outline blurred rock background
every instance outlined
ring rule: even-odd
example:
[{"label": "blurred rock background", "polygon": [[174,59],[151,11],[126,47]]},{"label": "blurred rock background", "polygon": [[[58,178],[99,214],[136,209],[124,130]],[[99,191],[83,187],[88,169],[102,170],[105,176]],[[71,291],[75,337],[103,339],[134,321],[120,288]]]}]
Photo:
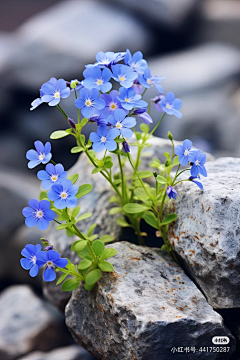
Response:
[{"label": "blurred rock background", "polygon": [[[37,243],[43,232],[25,227],[21,209],[26,206],[30,198],[38,196],[39,183],[35,176],[36,170],[28,171],[25,152],[32,147],[35,140],[48,141],[52,131],[66,128],[65,122],[56,109],[43,105],[33,112],[29,112],[30,104],[38,95],[38,88],[52,76],[69,80],[81,77],[85,64],[94,62],[97,51],[124,51],[127,47],[133,52],[141,50],[148,61],[153,75],[166,76],[163,85],[165,91],[172,91],[183,100],[183,119],[167,116],[157,135],[166,138],[167,130],[171,130],[176,141],[191,138],[196,146],[217,156],[240,156],[240,87],[240,2],[236,0],[72,0],[65,1],[51,0],[33,1],[29,0],[1,0],[0,5],[0,191],[1,200],[0,217],[0,303],[5,316],[1,315],[0,340],[0,360],[23,359],[48,360],[61,359],[59,353],[63,354],[64,360],[83,360],[92,358],[80,348],[72,347],[72,340],[67,334],[61,313],[52,314],[52,318],[44,323],[37,320],[38,328],[33,324],[34,319],[25,315],[23,303],[29,301],[34,313],[38,300],[43,315],[49,311],[49,305],[42,297],[40,278],[32,280],[19,264],[20,250],[28,243]],[[77,161],[77,155],[69,154],[74,141],[68,137],[52,143],[55,162],[62,162],[67,170]],[[71,118],[76,118],[73,97],[62,101],[62,105]],[[47,328],[51,334],[51,341],[45,342]],[[19,349],[15,341],[28,344]],[[158,120],[159,114],[153,110],[154,121]],[[56,350],[60,346],[65,346],[64,351]],[[16,325],[9,327],[10,322]],[[33,328],[34,332],[26,330]],[[27,282],[31,288],[25,286]]]}]

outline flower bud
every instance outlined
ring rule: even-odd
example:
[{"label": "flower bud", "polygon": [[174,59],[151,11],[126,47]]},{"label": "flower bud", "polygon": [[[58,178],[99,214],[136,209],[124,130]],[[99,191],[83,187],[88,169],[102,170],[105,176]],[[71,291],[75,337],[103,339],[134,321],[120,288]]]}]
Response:
[{"label": "flower bud", "polygon": [[130,153],[130,147],[128,143],[124,140],[122,144],[122,150],[126,153]]},{"label": "flower bud", "polygon": [[171,160],[168,159],[165,163],[165,167],[167,167],[171,165]]},{"label": "flower bud", "polygon": [[68,116],[68,121],[71,127],[71,128],[75,130],[76,129],[76,125],[74,121],[70,118]]},{"label": "flower bud", "polygon": [[169,140],[173,141],[173,136],[171,132],[169,130],[167,134]]},{"label": "flower bud", "polygon": [[73,90],[74,89],[78,86],[76,85],[79,85],[79,81],[77,80],[72,80],[70,84],[70,86]]}]

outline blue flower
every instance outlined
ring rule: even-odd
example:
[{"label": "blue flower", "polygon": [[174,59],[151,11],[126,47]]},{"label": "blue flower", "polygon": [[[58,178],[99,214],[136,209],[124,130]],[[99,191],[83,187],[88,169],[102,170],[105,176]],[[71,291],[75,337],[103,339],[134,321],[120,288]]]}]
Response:
[{"label": "blue flower", "polygon": [[130,153],[130,147],[128,143],[126,143],[128,142],[124,140],[122,144],[122,149],[124,153]]},{"label": "blue flower", "polygon": [[148,65],[147,66],[147,61],[143,59],[143,55],[142,52],[138,51],[136,52],[132,55],[129,49],[127,49],[126,52],[125,59],[124,57],[125,64],[130,66],[131,68],[139,74],[143,74]]},{"label": "blue flower", "polygon": [[182,118],[182,113],[178,110],[182,107],[182,103],[181,99],[177,98],[175,98],[175,94],[171,92],[166,93],[166,97],[162,95],[159,104],[163,110],[165,112],[170,115],[174,115],[179,118]]},{"label": "blue flower", "polygon": [[102,125],[106,125],[109,126],[111,125],[107,123],[107,116],[104,115],[104,109],[102,110],[96,110],[96,108],[93,112],[93,115],[89,118],[88,122],[93,123],[93,122],[97,123],[98,126]]},{"label": "blue flower", "polygon": [[51,78],[50,81],[42,85],[41,89],[44,93],[45,94],[41,97],[42,101],[48,103],[49,106],[55,106],[59,104],[61,98],[67,98],[70,94],[70,89],[67,85],[65,80],[61,79],[57,80],[56,78]]},{"label": "blue flower", "polygon": [[[44,92],[42,89],[42,88],[44,84],[43,84],[40,90],[40,98],[35,99],[31,104],[32,108],[31,106],[30,111],[34,110],[36,108],[43,103],[43,101],[41,97],[46,94]],[[55,78],[51,78],[48,82],[49,82],[53,84],[55,84],[56,80]]]},{"label": "blue flower", "polygon": [[76,185],[72,185],[72,182],[67,179],[61,182],[61,184],[57,184],[53,185],[51,189],[48,191],[47,195],[49,200],[54,201],[54,206],[58,209],[71,208],[75,206],[76,206],[77,202],[76,194],[77,194],[79,187]]},{"label": "blue flower", "polygon": [[55,216],[54,210],[50,210],[51,203],[50,202],[46,200],[41,200],[39,203],[36,199],[32,199],[28,202],[30,207],[26,207],[22,210],[22,214],[26,217],[25,222],[26,226],[29,227],[33,227],[36,225],[40,230],[44,230],[48,228],[49,224],[49,222],[53,220]]},{"label": "blue flower", "polygon": [[152,99],[152,101],[154,104],[155,109],[158,111],[163,112],[163,110],[160,105],[160,103],[159,105],[162,96],[160,95],[158,95]]},{"label": "blue flower", "polygon": [[189,161],[193,164],[191,168],[191,176],[196,177],[198,176],[198,174],[202,175],[205,177],[207,177],[207,173],[206,169],[204,165],[206,161],[206,154],[204,154],[200,151],[202,150],[194,150],[189,157]]},{"label": "blue flower", "polygon": [[41,253],[41,245],[39,244],[35,245],[30,244],[26,245],[24,249],[22,249],[21,254],[21,255],[25,257],[21,259],[20,262],[21,266],[26,270],[30,270],[29,274],[32,278],[33,277],[37,276],[39,269],[40,265],[38,260],[37,259],[37,253],[38,255],[40,251]]},{"label": "blue flower", "polygon": [[191,155],[192,142],[189,140],[187,139],[183,141],[183,145],[177,145],[175,148],[175,152],[179,157],[179,163],[184,166],[188,164],[189,160],[189,156]]},{"label": "blue flower", "polygon": [[118,135],[122,134],[124,138],[125,137],[128,138],[132,137],[133,133],[130,129],[136,125],[136,119],[133,117],[126,117],[126,114],[124,110],[119,109],[115,111],[113,115],[111,115],[107,118],[107,122],[111,124],[118,131]]},{"label": "blue flower", "polygon": [[35,141],[34,143],[36,150],[34,150],[32,149],[27,151],[26,156],[27,159],[30,160],[28,164],[28,168],[32,169],[41,163],[45,164],[49,162],[51,159],[52,155],[50,151],[51,151],[51,145],[48,141],[44,146],[43,143],[40,141]]},{"label": "blue flower", "polygon": [[200,183],[199,181],[193,180],[195,179],[200,179],[200,176],[195,177],[191,176],[190,175],[189,180],[193,182],[202,190],[203,190],[203,186],[202,183]]},{"label": "blue flower", "polygon": [[84,88],[80,90],[80,96],[75,102],[75,106],[80,109],[81,109],[82,115],[86,118],[90,118],[92,114],[93,116],[93,111],[96,109],[100,110],[104,108],[105,106],[105,102],[103,99],[99,99],[99,92],[97,89],[93,89],[89,90]]},{"label": "blue flower", "polygon": [[166,191],[167,195],[169,198],[169,199],[174,198],[172,199],[176,199],[176,197],[178,194],[175,189],[171,186],[168,186]]},{"label": "blue flower", "polygon": [[38,171],[37,175],[38,179],[42,180],[42,186],[44,190],[47,190],[51,188],[53,186],[51,185],[62,183],[62,181],[66,179],[67,175],[67,173],[68,172],[64,171],[64,168],[62,164],[56,164],[55,166],[52,164],[48,164],[45,169],[46,170],[42,170]]},{"label": "blue flower", "polygon": [[119,89],[120,95],[117,96],[117,98],[121,103],[122,107],[127,110],[131,110],[136,107],[147,107],[147,102],[139,99],[141,99],[141,95],[135,93],[134,88],[126,89],[123,87],[122,87]]},{"label": "blue flower", "polygon": [[146,111],[146,109],[136,109],[135,111],[134,109],[133,115],[137,114],[136,115],[145,123],[148,124],[153,123],[153,121],[151,117]]},{"label": "blue flower", "polygon": [[[121,103],[117,98],[118,95],[119,97],[119,92],[115,90],[113,90],[109,93],[111,94],[104,94],[100,95],[100,99],[101,98],[105,101],[106,105],[104,109],[100,111],[102,112],[101,113],[105,115],[106,118],[114,113],[114,111],[118,109],[122,109]],[[124,110],[127,115],[128,111],[126,110]]]},{"label": "blue flower", "polygon": [[107,67],[111,67],[112,64],[115,64],[123,59],[125,55],[125,52],[120,52],[116,53],[112,52],[103,52],[101,51],[97,53],[96,58],[97,62],[94,64],[92,64],[86,65],[86,68],[94,67],[99,66],[100,68]]},{"label": "blue flower", "polygon": [[122,86],[125,88],[129,88],[134,85],[133,84],[134,80],[138,77],[138,74],[129,67],[130,66],[118,64],[112,66],[112,73],[113,71],[112,77],[115,81],[120,82],[121,86]]},{"label": "blue flower", "polygon": [[138,79],[139,79],[139,83],[146,88],[150,88],[154,86],[160,93],[162,93],[164,92],[163,88],[160,84],[160,83],[165,77],[152,76],[149,68],[146,68],[144,71],[144,75],[140,75]]},{"label": "blue flower", "polygon": [[109,150],[107,151],[112,151],[116,150],[117,146],[116,142],[114,140],[119,134],[119,132],[117,128],[110,129],[109,132],[106,125],[102,125],[98,127],[97,132],[92,132],[89,137],[90,139],[93,143],[93,149],[95,152],[99,152],[105,149]]},{"label": "blue flower", "polygon": [[92,67],[94,68],[88,68],[84,70],[83,74],[85,78],[85,80],[83,80],[83,84],[85,88],[90,89],[96,88],[96,89],[101,91],[103,93],[109,92],[112,87],[112,84],[108,81],[110,80],[112,75],[111,71],[107,68],[104,68],[102,71],[101,69],[97,67]]},{"label": "blue flower", "polygon": [[50,282],[55,280],[56,278],[56,274],[54,270],[55,266],[56,267],[64,268],[68,263],[68,260],[65,258],[60,258],[60,254],[54,250],[50,250],[46,252],[42,251],[37,254],[37,258],[40,265],[45,267],[44,273],[43,274],[43,278],[46,282]]}]

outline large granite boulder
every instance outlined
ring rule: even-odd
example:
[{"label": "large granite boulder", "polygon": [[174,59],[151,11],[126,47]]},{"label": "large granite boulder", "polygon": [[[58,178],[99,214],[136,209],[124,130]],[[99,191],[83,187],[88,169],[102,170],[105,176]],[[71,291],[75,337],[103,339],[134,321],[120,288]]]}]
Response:
[{"label": "large granite boulder", "polygon": [[229,359],[235,347],[235,341],[231,334],[224,326],[222,317],[214,311],[200,291],[189,278],[185,275],[184,271],[175,264],[170,255],[163,252],[159,249],[138,246],[125,242],[118,242],[113,245],[118,250],[118,254],[110,260],[116,272],[104,274],[96,286],[92,291],[86,291],[82,285],[74,291],[65,311],[66,323],[75,341],[84,347],[99,359],[130,360],[128,359],[142,360],[155,359],[168,360],[173,357],[179,359],[203,359],[203,353],[183,350],[184,355],[173,350],[179,347],[185,348],[190,347],[200,349],[200,347],[212,346],[212,337],[217,336],[227,336],[230,340],[228,353],[216,353],[204,352],[204,359]]},{"label": "large granite boulder", "polygon": [[176,200],[170,205],[178,215],[178,219],[169,229],[169,239],[174,249],[182,259],[187,270],[191,276],[201,289],[207,298],[209,304],[215,308],[240,308],[240,224],[239,220],[240,214],[240,158],[220,158],[215,161],[206,164],[208,177],[203,179],[204,191],[202,192],[191,183],[185,182],[179,185],[177,189],[179,193]]}]

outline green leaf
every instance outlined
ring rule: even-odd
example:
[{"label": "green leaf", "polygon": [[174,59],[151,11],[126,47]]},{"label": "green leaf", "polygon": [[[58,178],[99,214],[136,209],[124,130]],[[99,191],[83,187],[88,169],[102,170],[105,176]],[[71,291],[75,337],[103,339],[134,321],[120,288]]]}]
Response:
[{"label": "green leaf", "polygon": [[172,168],[177,165],[179,165],[179,156],[175,156],[173,162],[172,163],[172,167],[171,165]]},{"label": "green leaf", "polygon": [[87,237],[89,237],[92,233],[95,228],[96,228],[97,224],[95,223],[93,223],[89,228],[87,232]]},{"label": "green leaf", "polygon": [[71,150],[71,153],[77,153],[81,152],[85,150],[84,148],[80,146],[75,146],[77,147],[73,147]]},{"label": "green leaf", "polygon": [[80,136],[80,140],[82,144],[85,144],[85,137],[82,133]]},{"label": "green leaf", "polygon": [[177,214],[174,213],[172,214],[167,215],[167,216],[161,224],[162,225],[166,225],[176,220],[177,218]]},{"label": "green leaf", "polygon": [[109,201],[110,203],[115,202],[119,203],[117,202],[119,202],[119,198],[118,197],[113,195],[113,196],[110,197]]},{"label": "green leaf", "polygon": [[72,128],[68,128],[70,129],[66,129],[65,132],[69,134],[72,134]]},{"label": "green leaf", "polygon": [[128,203],[123,206],[123,210],[127,213],[131,214],[135,214],[143,212],[149,208],[141,204],[133,203]]},{"label": "green leaf", "polygon": [[112,257],[116,255],[117,254],[117,250],[113,248],[109,248],[105,249],[102,253],[100,257],[100,261],[102,261],[110,257]]},{"label": "green leaf", "polygon": [[140,132],[136,132],[135,135],[138,142],[142,137],[142,133]]},{"label": "green leaf", "polygon": [[142,131],[142,132],[147,133],[149,132],[149,126],[147,124],[143,123],[141,123],[140,128]]},{"label": "green leaf", "polygon": [[150,167],[157,168],[158,169],[161,164],[160,160],[156,158],[154,158],[153,161],[152,160],[149,164]]},{"label": "green leaf", "polygon": [[168,159],[170,159],[170,153],[166,152],[165,151],[164,156]]},{"label": "green leaf", "polygon": [[88,121],[88,119],[87,118],[83,118],[81,121],[81,125],[82,127],[86,125]]},{"label": "green leaf", "polygon": [[130,225],[127,221],[122,218],[118,218],[116,221],[119,226],[124,227],[132,227],[132,225]]},{"label": "green leaf", "polygon": [[117,138],[114,140],[118,143],[121,143],[125,140],[122,138]]},{"label": "green leaf", "polygon": [[101,277],[101,273],[99,269],[94,269],[90,271],[86,276],[85,280],[87,284],[88,285],[92,285],[96,283],[100,278]]},{"label": "green leaf", "polygon": [[74,208],[71,214],[71,216],[75,218],[78,214],[80,210],[80,206],[76,206],[78,207]]},{"label": "green leaf", "polygon": [[138,197],[139,198],[144,199],[148,199],[149,197],[146,193],[146,191],[141,187],[137,187],[139,188],[134,189],[134,195]]},{"label": "green leaf", "polygon": [[96,167],[98,168],[94,168],[92,171],[92,174],[95,174],[99,172],[104,170],[104,168],[102,167]]},{"label": "green leaf", "polygon": [[108,162],[105,162],[105,167],[108,169],[112,168],[113,164],[114,163],[110,161],[106,161]]},{"label": "green leaf", "polygon": [[60,225],[55,229],[60,230],[61,230],[66,228],[70,225],[68,224],[62,224]]},{"label": "green leaf", "polygon": [[39,197],[40,201],[44,199],[47,199],[47,192],[46,191],[42,191],[41,193],[40,191],[40,196]]},{"label": "green leaf", "polygon": [[80,270],[82,270],[88,268],[92,265],[92,261],[88,260],[84,259],[86,260],[83,260],[79,263],[78,268]]},{"label": "green leaf", "polygon": [[158,183],[163,184],[167,184],[167,180],[162,176],[158,175],[156,179]]},{"label": "green leaf", "polygon": [[92,191],[93,187],[91,184],[86,184],[79,186],[79,189],[77,194],[76,195],[77,199],[78,199]]},{"label": "green leaf", "polygon": [[67,179],[71,180],[72,184],[76,183],[77,179],[78,181],[79,175],[80,174],[75,174],[68,176]]},{"label": "green leaf", "polygon": [[103,235],[100,239],[100,241],[104,242],[102,243],[107,243],[113,241],[114,241],[115,237],[114,239],[114,236],[108,235]]},{"label": "green leaf", "polygon": [[88,291],[92,290],[93,286],[94,288],[94,283],[93,285],[89,285],[86,283],[84,283],[84,286],[85,290],[89,290]]},{"label": "green leaf", "polygon": [[53,132],[50,136],[50,139],[57,139],[62,138],[69,135],[69,133],[63,130],[61,130]]},{"label": "green leaf", "polygon": [[85,213],[80,216],[76,219],[76,222],[78,222],[82,220],[84,220],[92,216],[92,214],[90,211],[89,213]]},{"label": "green leaf", "polygon": [[80,280],[77,280],[76,278],[74,279],[69,279],[64,282],[62,286],[62,290],[65,291],[70,291],[74,290],[79,286],[80,282]]},{"label": "green leaf", "polygon": [[65,273],[61,275],[58,280],[56,284],[57,285],[58,285],[64,281],[68,274],[66,273]]},{"label": "green leaf", "polygon": [[122,180],[121,179],[117,179],[113,181],[114,185],[118,185],[121,184]]},{"label": "green leaf", "polygon": [[113,272],[114,270],[114,268],[112,264],[108,262],[104,261],[102,261],[98,263],[98,267],[104,272]]},{"label": "green leaf", "polygon": [[[137,173],[140,178],[148,178],[153,176],[153,173],[150,171],[140,171]],[[138,179],[137,174],[136,176],[135,174],[134,179]]]},{"label": "green leaf", "polygon": [[98,240],[97,240],[95,241],[94,241],[92,245],[92,249],[95,254],[95,255],[99,256],[104,250],[105,247],[102,241]]},{"label": "green leaf", "polygon": [[88,247],[86,247],[81,251],[77,252],[77,255],[82,259],[93,260],[92,256]]},{"label": "green leaf", "polygon": [[109,214],[112,215],[122,212],[122,207],[114,207],[110,209]]},{"label": "green leaf", "polygon": [[87,241],[83,240],[84,241],[79,241],[75,246],[75,251],[78,252],[82,251],[87,245]]},{"label": "green leaf", "polygon": [[151,226],[157,229],[158,229],[158,225],[157,220],[156,218],[152,212],[149,211],[147,212],[143,215],[143,218],[147,224],[148,223]]},{"label": "green leaf", "polygon": [[97,239],[98,237],[98,235],[96,234],[94,234],[90,236],[89,239],[89,240],[93,241]]},{"label": "green leaf", "polygon": [[78,240],[74,242],[71,246],[71,250],[74,251],[75,251],[75,245],[80,241]]}]

